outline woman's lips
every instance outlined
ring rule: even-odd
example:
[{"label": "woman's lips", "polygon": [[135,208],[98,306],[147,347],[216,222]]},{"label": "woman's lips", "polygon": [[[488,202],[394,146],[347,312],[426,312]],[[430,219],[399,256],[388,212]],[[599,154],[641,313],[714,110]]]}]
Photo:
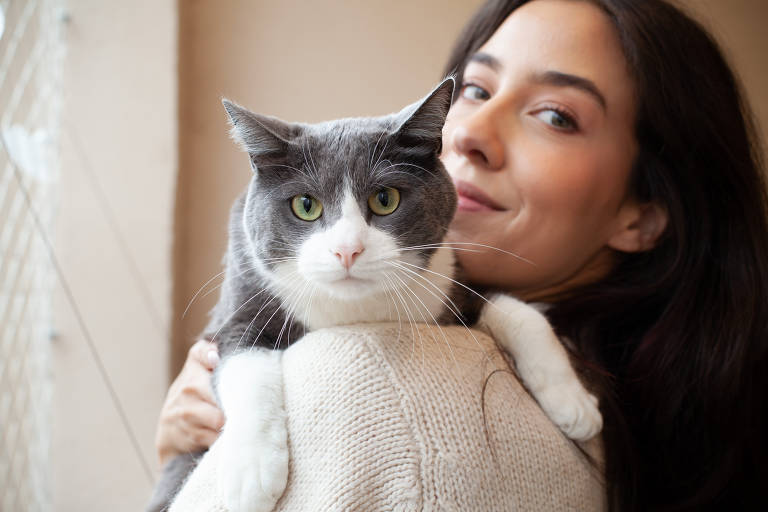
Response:
[{"label": "woman's lips", "polygon": [[488,211],[502,211],[506,209],[496,203],[481,190],[467,182],[458,180],[454,182],[458,196],[458,210],[463,211],[475,212]]}]

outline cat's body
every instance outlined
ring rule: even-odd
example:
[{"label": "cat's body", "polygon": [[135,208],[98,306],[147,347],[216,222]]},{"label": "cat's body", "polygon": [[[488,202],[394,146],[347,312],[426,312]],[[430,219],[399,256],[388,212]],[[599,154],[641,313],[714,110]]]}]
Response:
[{"label": "cat's body", "polygon": [[[251,112],[225,101],[233,126],[233,135],[249,154],[255,176],[232,210],[225,282],[205,334],[218,344],[223,361],[216,373],[216,392],[227,419],[220,440],[222,458],[218,469],[219,491],[230,512],[272,510],[287,482],[288,458],[280,372],[280,351],[307,331],[342,324],[395,321],[407,326],[409,322],[441,323],[474,321],[483,304],[457,281],[455,256],[443,241],[456,207],[456,191],[439,158],[442,126],[451,102],[454,81],[448,79],[421,102],[392,115],[378,118],[347,119],[314,125],[289,124]],[[488,331],[511,354],[523,381],[550,416],[571,438],[584,439],[596,434],[602,425],[595,399],[580,385],[565,352],[543,316],[533,308],[505,295],[495,295],[479,314],[479,326]]]}]

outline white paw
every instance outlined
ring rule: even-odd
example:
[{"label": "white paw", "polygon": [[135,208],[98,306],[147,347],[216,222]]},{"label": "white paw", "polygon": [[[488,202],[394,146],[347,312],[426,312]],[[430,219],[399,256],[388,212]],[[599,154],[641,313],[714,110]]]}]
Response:
[{"label": "white paw", "polygon": [[[268,512],[274,509],[275,505],[285,490],[288,476],[288,462],[287,435],[284,424],[273,422],[265,430],[260,429],[256,432],[251,432],[246,436],[224,431],[220,440],[222,444],[217,473],[219,494],[229,512]],[[254,440],[255,435],[260,438]]]},{"label": "white paw", "polygon": [[595,436],[602,430],[603,420],[598,408],[598,401],[596,397],[586,391],[579,381],[551,385],[536,393],[536,397],[540,405],[549,418],[570,438],[579,441],[585,441]]}]

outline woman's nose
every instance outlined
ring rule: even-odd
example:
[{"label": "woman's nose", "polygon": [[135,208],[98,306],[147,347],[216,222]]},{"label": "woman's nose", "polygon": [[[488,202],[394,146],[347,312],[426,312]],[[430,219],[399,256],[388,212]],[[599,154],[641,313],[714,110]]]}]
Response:
[{"label": "woman's nose", "polygon": [[504,148],[496,123],[494,106],[487,102],[472,112],[454,122],[454,127],[450,136],[450,141],[456,152],[466,157],[476,165],[481,166],[489,170],[500,170],[504,164]]}]

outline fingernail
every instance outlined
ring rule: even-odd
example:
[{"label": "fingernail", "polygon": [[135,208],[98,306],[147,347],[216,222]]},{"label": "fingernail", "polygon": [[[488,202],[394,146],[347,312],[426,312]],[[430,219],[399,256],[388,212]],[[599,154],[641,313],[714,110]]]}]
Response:
[{"label": "fingernail", "polygon": [[210,350],[207,354],[208,361],[211,366],[217,366],[220,361],[220,358],[216,350]]}]

